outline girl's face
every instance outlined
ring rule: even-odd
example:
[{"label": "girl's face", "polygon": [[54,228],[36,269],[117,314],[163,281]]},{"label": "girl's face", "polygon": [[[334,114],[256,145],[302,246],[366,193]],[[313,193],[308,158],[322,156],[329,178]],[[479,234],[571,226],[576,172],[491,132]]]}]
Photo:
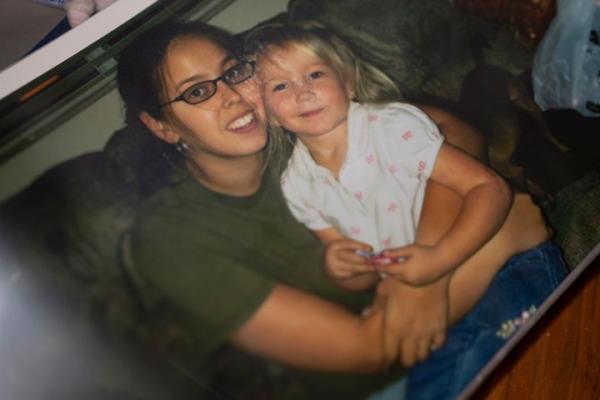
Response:
[{"label": "girl's face", "polygon": [[[255,155],[263,150],[267,142],[266,118],[258,87],[254,79],[250,79],[231,87],[220,80],[217,84],[217,91],[209,100],[193,105],[180,100],[169,104],[168,117],[161,121],[154,120],[154,127],[148,126],[160,137],[171,144],[182,141],[187,145],[189,156],[203,156],[225,158],[231,158]],[[195,37],[176,39],[170,46],[163,66],[164,102],[170,101],[180,95],[188,88],[196,83],[217,78],[238,62],[226,50],[209,40]]]},{"label": "girl's face", "polygon": [[257,72],[262,88],[262,92],[265,105],[273,123],[278,124],[297,135],[301,139],[308,139],[317,137],[346,128],[347,117],[350,99],[349,90],[344,84],[336,71],[310,50],[299,46],[288,45],[283,47],[274,46],[258,59]]}]

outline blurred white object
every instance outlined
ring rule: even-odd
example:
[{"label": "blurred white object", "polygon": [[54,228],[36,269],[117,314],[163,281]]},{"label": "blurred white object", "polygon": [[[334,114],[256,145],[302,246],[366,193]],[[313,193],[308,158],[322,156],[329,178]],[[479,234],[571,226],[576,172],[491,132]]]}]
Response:
[{"label": "blurred white object", "polygon": [[552,109],[574,109],[583,115],[600,117],[600,0],[557,0],[557,15],[554,19],[536,51],[532,70],[535,101],[543,110]]},{"label": "blurred white object", "polygon": [[91,17],[93,14],[102,10],[113,4],[117,0],[67,0],[65,4],[66,14],[67,12],[67,18],[71,27],[76,27]]}]

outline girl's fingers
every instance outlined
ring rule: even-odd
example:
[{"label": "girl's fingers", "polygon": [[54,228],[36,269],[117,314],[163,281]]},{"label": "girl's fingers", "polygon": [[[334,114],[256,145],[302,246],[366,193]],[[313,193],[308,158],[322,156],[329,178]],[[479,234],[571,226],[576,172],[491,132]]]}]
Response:
[{"label": "girl's fingers", "polygon": [[340,278],[347,278],[363,273],[373,272],[374,268],[370,265],[366,264],[360,264],[342,261],[338,259],[336,263],[332,267],[329,273],[335,277]]},{"label": "girl's fingers", "polygon": [[390,258],[409,258],[413,251],[412,246],[408,246],[404,247],[391,249],[388,249],[382,252],[382,256],[384,256]]},{"label": "girl's fingers", "polygon": [[377,271],[393,275],[402,275],[404,269],[402,263],[403,262],[376,263],[375,264]]},{"label": "girl's fingers", "polygon": [[339,265],[343,265],[342,268],[346,271],[352,274],[356,274],[360,273],[371,272],[375,271],[374,267],[370,264],[360,263],[344,262]]},{"label": "girl's fingers", "polygon": [[369,258],[362,255],[358,254],[354,251],[339,251],[338,254],[338,259],[347,263],[357,264],[367,266],[371,265],[372,263]]},{"label": "girl's fingers", "polygon": [[348,239],[342,239],[344,240],[339,240],[331,243],[331,246],[334,246],[336,250],[349,250],[357,252],[358,251],[370,252],[372,249],[370,245]]}]

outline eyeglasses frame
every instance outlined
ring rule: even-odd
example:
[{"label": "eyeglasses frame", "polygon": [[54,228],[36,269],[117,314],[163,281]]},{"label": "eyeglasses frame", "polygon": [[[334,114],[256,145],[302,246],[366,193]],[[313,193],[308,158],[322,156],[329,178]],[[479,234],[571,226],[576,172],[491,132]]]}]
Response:
[{"label": "eyeglasses frame", "polygon": [[[173,99],[167,102],[160,105],[160,107],[164,107],[171,104],[175,102],[182,101],[190,105],[196,105],[204,102],[209,100],[217,93],[218,89],[218,82],[222,81],[229,86],[236,85],[246,81],[252,77],[256,71],[256,62],[252,60],[239,60],[239,63],[231,67],[226,69],[221,75],[214,79],[198,82],[191,86],[182,93]],[[207,98],[195,103],[191,103],[184,98],[184,95],[190,88],[209,83],[215,88],[213,93]],[[241,64],[250,65],[252,68],[252,72],[247,77],[240,81],[233,84],[227,83],[224,78],[229,71],[233,68],[238,66]]]}]

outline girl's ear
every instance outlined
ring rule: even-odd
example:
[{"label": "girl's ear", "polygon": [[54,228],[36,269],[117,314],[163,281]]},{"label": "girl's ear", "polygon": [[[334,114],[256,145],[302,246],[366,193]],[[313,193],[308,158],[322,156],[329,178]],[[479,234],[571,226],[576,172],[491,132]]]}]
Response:
[{"label": "girl's ear", "polygon": [[169,124],[162,121],[156,119],[146,112],[144,111],[139,114],[139,118],[144,125],[156,136],[160,139],[170,144],[174,144],[180,141],[180,136],[171,128]]}]

